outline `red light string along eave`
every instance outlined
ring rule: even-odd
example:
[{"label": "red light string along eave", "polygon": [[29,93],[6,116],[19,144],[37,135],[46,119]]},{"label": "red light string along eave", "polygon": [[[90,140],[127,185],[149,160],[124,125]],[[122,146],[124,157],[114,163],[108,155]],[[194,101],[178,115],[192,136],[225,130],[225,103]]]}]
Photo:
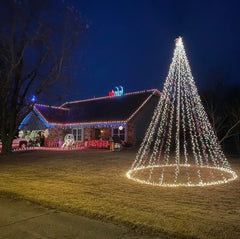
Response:
[{"label": "red light string along eave", "polygon": [[[135,92],[127,93],[124,95],[131,95],[143,93],[152,92],[152,94],[145,99],[143,103],[140,105],[136,111],[132,113],[130,117],[125,120],[113,121],[101,121],[95,122],[97,121],[87,122],[81,122],[65,123],[49,122],[38,109],[38,108],[34,106],[34,109],[46,123],[49,127],[53,127],[57,126],[62,127],[72,127],[77,126],[88,127],[94,127],[113,126],[115,125],[116,127],[121,125],[123,126],[133,118],[139,111],[149,100],[152,96],[156,94],[160,95],[161,94],[158,89],[154,89],[150,90],[147,90]],[[37,104],[37,106],[47,107],[57,109],[66,110],[70,110],[66,108],[61,108],[64,106],[63,105],[59,107]],[[108,98],[113,98],[108,96],[106,97],[102,97],[94,99],[91,99],[79,101],[74,102],[74,103],[81,102],[96,100]],[[120,96],[115,96],[118,97],[122,97]]]}]

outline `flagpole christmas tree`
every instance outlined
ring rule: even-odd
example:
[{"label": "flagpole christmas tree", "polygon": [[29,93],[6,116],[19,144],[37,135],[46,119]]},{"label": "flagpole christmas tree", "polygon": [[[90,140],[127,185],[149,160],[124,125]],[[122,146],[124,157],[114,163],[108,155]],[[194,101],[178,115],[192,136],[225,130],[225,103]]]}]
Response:
[{"label": "flagpole christmas tree", "polygon": [[153,116],[135,160],[131,168],[127,173],[128,178],[138,182],[158,186],[167,186],[171,187],[182,186],[203,186],[226,183],[237,178],[236,174],[231,168],[222,150],[213,128],[210,123],[207,115],[203,106],[194,81],[185,51],[182,38],[180,37],[176,39],[176,44],[173,57],[160,99],[156,108],[155,108]]}]

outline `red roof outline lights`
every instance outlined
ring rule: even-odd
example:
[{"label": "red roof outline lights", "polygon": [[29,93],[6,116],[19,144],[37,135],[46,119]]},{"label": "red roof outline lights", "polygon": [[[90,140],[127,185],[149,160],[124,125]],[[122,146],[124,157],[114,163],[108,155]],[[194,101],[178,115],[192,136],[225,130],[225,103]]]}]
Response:
[{"label": "red roof outline lights", "polygon": [[160,91],[157,89],[149,89],[151,90],[146,90],[133,92],[125,93],[124,95],[120,96],[106,96],[94,98],[91,98],[82,100],[70,101],[64,103],[59,107],[61,108],[63,107],[64,109],[64,105],[69,104],[79,103],[83,102],[92,101],[106,99],[112,99],[116,97],[122,97],[126,95],[131,95],[150,92],[158,93],[160,96]]},{"label": "red roof outline lights", "polygon": [[[34,109],[34,111],[38,113],[41,118],[50,126],[61,126],[65,127],[70,126],[68,127],[75,126],[90,126],[115,125],[124,125],[132,119],[139,111],[149,100],[152,96],[156,94],[160,96],[161,92],[157,89],[150,89],[152,90],[147,90],[134,92],[126,93],[122,96],[113,96],[115,97],[109,96],[101,97],[88,99],[75,101],[67,102],[66,102],[59,107],[47,105],[39,104],[35,104]],[[152,92],[137,109],[132,113],[130,117],[129,116],[126,120],[112,121],[101,121],[85,122],[65,123],[61,123],[49,122],[35,106],[46,107],[63,110],[69,110],[68,108],[64,108],[64,105],[68,104],[84,102],[91,101],[113,98],[118,97],[122,97],[125,95],[132,95],[136,94],[147,93],[148,92]]]}]

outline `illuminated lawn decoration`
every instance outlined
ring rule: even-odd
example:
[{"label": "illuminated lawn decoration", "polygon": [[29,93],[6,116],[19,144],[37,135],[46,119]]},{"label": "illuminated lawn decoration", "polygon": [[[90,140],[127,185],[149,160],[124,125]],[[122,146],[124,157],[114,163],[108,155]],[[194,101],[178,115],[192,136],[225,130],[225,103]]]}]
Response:
[{"label": "illuminated lawn decoration", "polygon": [[205,186],[226,183],[237,178],[237,174],[232,170],[224,154],[206,113],[200,99],[190,68],[186,55],[181,37],[176,39],[176,44],[172,61],[162,94],[154,113],[151,121],[132,167],[127,173],[128,178],[138,182],[158,186],[172,187],[183,186]]}]

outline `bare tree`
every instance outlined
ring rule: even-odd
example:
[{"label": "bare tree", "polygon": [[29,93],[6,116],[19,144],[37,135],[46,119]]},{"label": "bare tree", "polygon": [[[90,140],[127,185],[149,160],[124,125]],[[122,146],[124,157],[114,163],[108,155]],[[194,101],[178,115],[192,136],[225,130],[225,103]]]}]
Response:
[{"label": "bare tree", "polygon": [[238,96],[239,86],[229,87],[231,86],[226,86],[221,89],[216,86],[206,92],[202,96],[204,104],[211,122],[213,126],[221,144],[233,137],[237,146],[237,140],[239,143],[240,129],[240,100]]},{"label": "bare tree", "polygon": [[33,94],[39,96],[57,82],[65,78],[65,74],[67,70],[67,65],[74,50],[81,45],[81,41],[84,37],[88,25],[84,23],[78,11],[72,6],[67,6],[64,1],[38,1],[24,0],[20,1],[8,0],[2,0],[0,3],[0,19],[1,23],[0,32],[0,131],[2,143],[2,153],[7,153],[11,151],[12,141],[18,130],[20,124],[24,118],[33,109],[33,103],[29,100]]},{"label": "bare tree", "polygon": [[220,140],[220,144],[221,143],[225,140],[229,138],[234,137],[240,135],[240,101],[237,99],[235,99],[229,106],[227,113],[228,121],[228,125],[227,129],[224,133],[224,134]]}]

